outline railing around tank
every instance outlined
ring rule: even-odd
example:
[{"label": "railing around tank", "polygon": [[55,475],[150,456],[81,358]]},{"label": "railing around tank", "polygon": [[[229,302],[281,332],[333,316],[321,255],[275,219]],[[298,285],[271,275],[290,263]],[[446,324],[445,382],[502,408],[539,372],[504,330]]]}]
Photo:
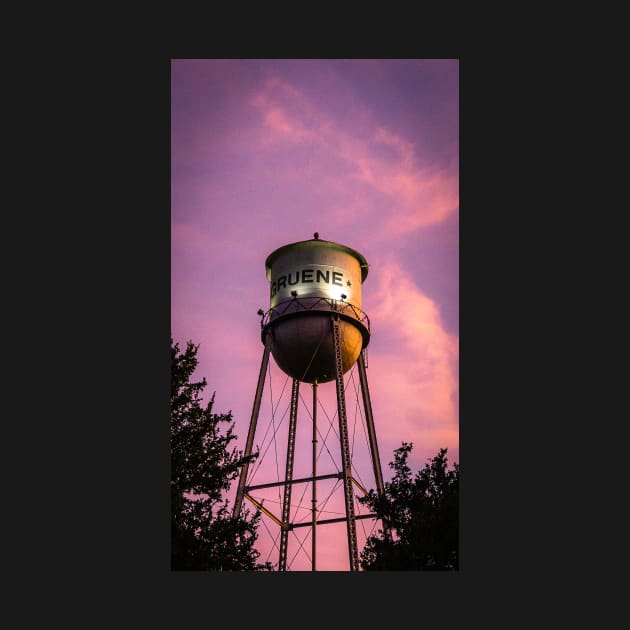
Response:
[{"label": "railing around tank", "polygon": [[370,324],[369,319],[366,313],[356,306],[342,300],[336,300],[331,298],[321,297],[309,297],[299,298],[295,297],[279,304],[275,307],[270,308],[261,318],[261,329],[264,329],[269,323],[282,316],[286,315],[312,311],[327,312],[325,311],[336,312],[351,318],[355,319],[364,326],[369,334],[370,330]]}]

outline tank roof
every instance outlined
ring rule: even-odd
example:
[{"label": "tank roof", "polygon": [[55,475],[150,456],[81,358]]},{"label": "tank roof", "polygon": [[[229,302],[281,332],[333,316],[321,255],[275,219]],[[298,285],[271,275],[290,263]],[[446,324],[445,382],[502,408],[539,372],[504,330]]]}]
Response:
[{"label": "tank roof", "polygon": [[267,275],[269,277],[271,266],[276,258],[281,254],[297,246],[304,247],[312,247],[316,248],[325,247],[342,251],[355,257],[359,262],[361,270],[361,281],[364,282],[368,274],[368,264],[366,258],[356,250],[345,245],[326,240],[320,239],[318,233],[315,233],[315,238],[284,245],[272,252],[267,258],[265,262],[265,266]]}]

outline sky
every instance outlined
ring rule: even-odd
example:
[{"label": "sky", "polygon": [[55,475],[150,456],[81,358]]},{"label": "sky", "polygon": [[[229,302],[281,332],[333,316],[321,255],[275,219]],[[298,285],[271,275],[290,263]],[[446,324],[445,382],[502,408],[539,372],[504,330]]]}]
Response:
[{"label": "sky", "polygon": [[[233,413],[236,448],[244,450],[263,350],[258,309],[269,309],[269,289],[264,263],[269,254],[282,245],[313,238],[313,233],[361,252],[371,266],[362,288],[362,307],[370,319],[371,337],[367,352],[367,374],[384,481],[391,480],[393,453],[404,442],[414,443],[408,464],[416,472],[443,447],[450,463],[459,462],[459,71],[457,59],[355,59],[343,60],[175,59],[171,61],[171,335],[183,349],[188,339],[199,345],[196,380],[206,377],[205,402],[215,393],[214,413]],[[255,441],[264,455],[250,470],[253,485],[284,479],[290,381],[270,359]],[[346,395],[355,474],[368,490],[373,487],[356,366],[346,374]],[[321,435],[317,475],[337,472],[340,459],[334,383],[319,385],[318,425]],[[317,570],[342,571],[349,569],[345,523],[317,527]],[[293,478],[312,474],[312,386],[302,383]],[[311,570],[311,527],[290,531],[289,570]],[[333,480],[317,483],[318,506],[324,519],[344,514],[343,488]],[[259,529],[260,561],[278,562],[278,527],[265,515]],[[310,519],[311,483],[292,487],[293,522]],[[281,516],[281,493],[278,487],[256,495],[272,513]],[[357,522],[359,548],[381,523],[368,518]],[[227,497],[233,501],[236,481]]]}]

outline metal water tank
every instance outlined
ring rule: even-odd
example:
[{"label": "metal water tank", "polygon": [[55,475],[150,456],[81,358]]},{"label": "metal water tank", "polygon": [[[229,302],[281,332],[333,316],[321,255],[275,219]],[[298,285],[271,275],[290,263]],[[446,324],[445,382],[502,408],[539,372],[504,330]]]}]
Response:
[{"label": "metal water tank", "polygon": [[262,320],[262,339],[264,343],[268,332],[272,337],[271,352],[278,366],[288,375],[301,381],[311,383],[316,380],[321,383],[335,379],[335,353],[332,326],[333,317],[338,319],[343,373],[347,372],[355,363],[364,347],[368,345],[370,336],[368,316],[362,311],[361,286],[368,273],[368,263],[362,254],[347,246],[322,239],[315,233],[314,238],[282,246],[269,255],[265,263],[267,278],[270,283],[270,308]]}]

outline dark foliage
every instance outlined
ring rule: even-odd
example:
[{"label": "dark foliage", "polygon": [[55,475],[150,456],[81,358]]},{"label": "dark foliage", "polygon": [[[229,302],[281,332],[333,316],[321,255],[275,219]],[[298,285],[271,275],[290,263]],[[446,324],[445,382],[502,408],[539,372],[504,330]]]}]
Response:
[{"label": "dark foliage", "polygon": [[258,512],[252,517],[246,512],[239,518],[233,520],[228,501],[222,497],[238,474],[245,459],[237,449],[228,450],[230,444],[234,439],[232,414],[212,414],[214,395],[208,406],[202,407],[200,396],[207,383],[204,377],[201,382],[191,383],[190,379],[198,363],[196,356],[198,347],[189,341],[183,354],[171,338],[171,534],[172,538],[171,567],[177,570],[230,570],[247,571],[270,570],[270,564],[261,565],[257,563],[259,554],[253,547],[257,537],[257,527],[260,516]]},{"label": "dark foliage", "polygon": [[383,497],[379,498],[373,489],[362,501],[381,517],[388,520],[393,535],[389,538],[379,531],[379,536],[373,536],[368,539],[361,556],[361,565],[364,570],[459,570],[458,557],[458,499],[459,465],[455,463],[453,469],[447,470],[447,449],[443,449],[413,477],[407,462],[408,456],[414,445],[404,442],[395,452],[395,460],[388,465],[396,472],[390,483],[386,483]]}]

